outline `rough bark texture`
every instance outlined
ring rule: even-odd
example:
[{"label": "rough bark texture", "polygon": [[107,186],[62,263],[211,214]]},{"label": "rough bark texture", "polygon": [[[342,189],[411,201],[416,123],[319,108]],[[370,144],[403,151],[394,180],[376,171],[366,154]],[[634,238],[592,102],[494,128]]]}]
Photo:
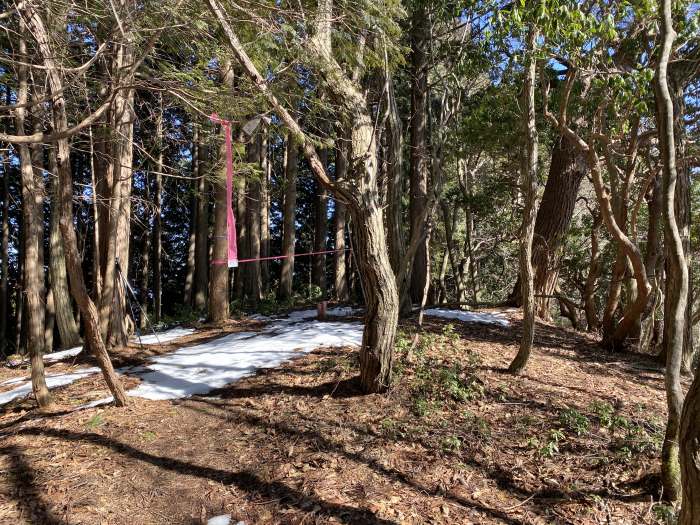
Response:
[{"label": "rough bark texture", "polygon": [[[221,143],[219,149],[219,171],[213,184],[214,190],[214,235],[212,259],[210,273],[208,313],[208,317],[211,322],[220,323],[229,318],[229,271],[227,263],[228,257],[227,214],[226,169],[226,156],[225,133],[222,125],[221,132]],[[221,71],[223,85],[233,87],[234,75],[231,63],[228,59],[222,65]]]},{"label": "rough bark texture", "polygon": [[[72,172],[70,164],[70,147],[68,138],[62,138],[56,141],[60,214],[60,228],[63,240],[67,266],[72,294],[81,311],[84,322],[86,339],[89,347],[103,373],[106,382],[114,398],[116,405],[123,406],[128,403],[128,399],[113,368],[100,332],[99,314],[96,305],[89,297],[82,273],[81,261],[73,219],[72,202],[73,198],[72,183]],[[63,84],[54,59],[56,55],[51,48],[43,21],[31,2],[27,2],[24,7],[27,22],[38,45],[46,71],[48,83],[53,98],[52,102],[54,131],[58,133],[68,130],[68,122],[65,107]]]},{"label": "rough bark texture", "polygon": [[[551,322],[550,303],[557,285],[560,248],[567,232],[572,218],[580,185],[586,172],[586,159],[566,137],[561,137],[553,147],[548,177],[538,211],[534,229],[532,262],[534,275],[535,310],[536,316]],[[518,307],[522,304],[520,278],[518,280],[511,296],[511,302]]]},{"label": "rough bark texture", "polygon": [[295,240],[296,233],[295,228],[295,214],[296,208],[298,156],[299,147],[291,132],[287,139],[285,147],[285,188],[284,199],[282,255],[286,257],[282,261],[280,284],[278,297],[283,300],[291,298],[293,293],[293,283]]},{"label": "rough bark texture", "polygon": [[[33,166],[35,159],[30,149],[25,143],[19,146],[21,182],[22,182],[22,212],[24,228],[23,251],[24,265],[24,292],[26,308],[27,335],[26,344],[31,363],[31,380],[33,393],[40,408],[48,408],[52,402],[46,383],[42,354],[44,350],[44,300],[44,268],[39,262],[39,251],[43,249],[43,177]],[[20,65],[18,69],[18,77],[19,83],[17,101],[20,106],[28,103],[28,66]],[[23,106],[15,111],[15,127],[18,135],[25,135],[25,123],[27,112]],[[23,38],[20,42],[20,54],[27,57],[27,44]],[[34,152],[42,146],[34,145]]]},{"label": "rough bark texture", "polygon": [[[56,323],[58,328],[60,340],[60,348],[66,349],[74,347],[80,344],[81,340],[73,309],[68,283],[65,258],[59,223],[60,219],[58,201],[58,195],[59,189],[54,178],[52,193],[51,220],[49,244],[49,270],[56,315]],[[52,175],[55,177],[57,172],[55,154],[53,149],[50,153]]]},{"label": "rough bark texture", "polygon": [[[271,174],[271,164],[269,156],[268,135],[268,130],[264,126],[261,132],[261,143],[260,160],[262,176],[260,183],[260,231],[261,257],[265,258],[270,256],[270,195],[269,186]],[[262,285],[261,295],[266,296],[269,290],[270,278],[269,261],[262,261],[260,265]]]},{"label": "rough bark texture", "polygon": [[323,0],[315,36],[307,42],[306,47],[311,62],[317,67],[320,79],[342,116],[344,128],[350,130],[350,157],[356,160],[351,175],[343,185],[331,181],[312,142],[308,139],[294,118],[269,90],[267,84],[248,55],[228,22],[217,0],[209,0],[209,5],[224,31],[234,54],[260,91],[267,99],[290,132],[300,140],[305,155],[317,179],[332,190],[336,199],[346,202],[353,221],[354,248],[356,253],[366,302],[365,326],[360,354],[361,386],[368,393],[384,391],[390,384],[394,342],[398,320],[399,303],[396,283],[389,259],[384,230],[383,211],[379,198],[377,146],[373,120],[363,93],[357,83],[347,76],[332,55],[330,33],[332,0]]},{"label": "rough bark texture", "polygon": [[[314,210],[315,214],[314,227],[314,239],[313,250],[317,252],[326,250],[327,246],[328,228],[328,192],[321,184],[317,182]],[[315,255],[312,261],[312,283],[320,288],[323,297],[326,291],[326,255]],[[321,160],[327,168],[328,164],[328,151],[323,149],[320,153]]]},{"label": "rough bark texture", "polygon": [[[8,346],[7,318],[9,314],[8,278],[9,266],[8,257],[2,257],[0,263],[0,354],[5,354]],[[9,249],[9,221],[8,217],[9,211],[9,161],[3,160],[2,203],[2,222],[0,226],[1,232],[1,239],[0,241],[1,253],[6,254]]]},{"label": "rough bark texture", "polygon": [[528,53],[525,78],[523,88],[523,105],[524,110],[522,118],[523,130],[526,139],[522,158],[521,186],[524,199],[523,217],[521,230],[519,259],[522,288],[523,332],[518,353],[508,368],[510,373],[517,374],[521,373],[525,367],[529,358],[534,339],[535,319],[534,288],[534,278],[532,262],[532,244],[534,235],[537,191],[538,135],[536,127],[535,99],[536,61],[534,54],[538,33],[537,29],[533,27],[529,30],[527,49]]},{"label": "rough bark texture", "polygon": [[667,357],[665,379],[668,414],[666,433],[662,450],[662,480],[665,498],[672,502],[678,500],[682,494],[679,458],[679,441],[680,422],[683,400],[683,392],[680,379],[683,354],[688,290],[688,272],[683,243],[676,219],[676,208],[675,204],[677,175],[673,101],[670,93],[667,76],[668,62],[672,49],[675,33],[672,25],[671,0],[662,0],[660,8],[662,49],[655,80],[657,111],[657,122],[663,170],[664,235],[666,256],[665,307],[663,345]]},{"label": "rough bark texture", "polygon": [[164,167],[163,134],[163,113],[162,100],[161,98],[159,113],[157,117],[156,128],[156,144],[155,187],[154,201],[155,205],[154,215],[153,238],[154,251],[153,260],[153,282],[154,304],[154,319],[155,323],[159,323],[162,315],[162,199],[163,183],[162,174]]},{"label": "rough bark texture", "polygon": [[197,310],[204,310],[207,304],[208,298],[209,274],[209,205],[210,199],[209,186],[205,177],[206,157],[204,146],[196,140],[194,148],[197,153],[196,171],[198,179],[197,184],[196,203],[197,207],[195,233],[195,278],[193,300],[193,307]]},{"label": "rough bark texture", "polygon": [[600,231],[602,224],[602,218],[600,214],[596,213],[593,218],[593,223],[591,229],[591,254],[588,272],[584,287],[583,295],[584,309],[588,331],[594,331],[598,329],[600,325],[595,297],[596,285],[602,269],[600,243]]},{"label": "rough bark texture", "polygon": [[[245,214],[247,225],[247,241],[248,251],[244,252],[246,258],[257,259],[261,258],[261,210],[262,189],[261,178],[263,173],[259,172],[248,179],[248,188]],[[262,274],[260,261],[255,260],[243,265],[245,272],[245,298],[255,306],[262,298]],[[262,135],[256,135],[247,146],[248,163],[254,164],[256,169],[260,170],[261,164]]]},{"label": "rough bark texture", "polygon": [[[349,300],[349,296],[347,276],[346,255],[345,251],[346,245],[346,235],[347,209],[344,203],[336,201],[334,207],[334,217],[335,247],[336,251],[334,255],[334,286],[336,299],[341,302],[345,302]],[[335,158],[335,172],[336,180],[343,179],[347,176],[347,149],[345,143],[341,143],[336,149]]]},{"label": "rough bark texture", "polygon": [[[411,32],[411,62],[412,82],[411,91],[410,150],[411,154],[409,214],[411,222],[411,231],[424,227],[422,220],[427,201],[428,173],[429,175],[428,132],[427,124],[428,116],[428,62],[429,20],[425,7],[421,6],[413,13]],[[429,278],[429,237],[425,235],[416,252],[410,276],[410,295],[413,302],[420,302],[426,282]]]},{"label": "rough bark texture", "polygon": [[698,422],[700,418],[700,366],[696,371],[694,380],[687,393],[681,417],[679,446],[680,452],[680,470],[682,482],[682,503],[679,521],[679,525],[698,525],[700,521],[700,426]]}]

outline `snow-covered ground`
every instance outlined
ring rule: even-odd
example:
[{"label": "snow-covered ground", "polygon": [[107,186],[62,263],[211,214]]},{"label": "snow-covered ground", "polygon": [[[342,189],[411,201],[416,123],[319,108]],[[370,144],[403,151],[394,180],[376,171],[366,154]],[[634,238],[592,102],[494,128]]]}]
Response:
[{"label": "snow-covered ground", "polygon": [[135,336],[131,339],[135,342],[139,342],[142,344],[161,344],[189,335],[191,335],[197,331],[193,328],[176,327],[165,331],[140,336],[142,337]]},{"label": "snow-covered ground", "polygon": [[468,323],[473,323],[490,324],[504,326],[509,326],[510,322],[502,313],[480,312],[474,312],[459,310],[434,308],[424,310],[425,315],[449,319],[453,319]]},{"label": "snow-covered ground", "polygon": [[[47,374],[46,379],[47,387],[50,389],[70,384],[78,380],[91,375],[100,371],[99,368],[93,367],[82,369],[74,373],[60,374]],[[14,399],[24,397],[32,393],[32,386],[30,380],[20,386],[6,392],[0,392],[0,405],[5,404]],[[11,384],[7,382],[3,384]]]},{"label": "snow-covered ground", "polygon": [[[178,349],[171,353],[155,357],[144,366],[119,369],[120,373],[140,377],[141,384],[126,393],[131,396],[155,400],[183,398],[220,388],[252,373],[259,369],[274,367],[299,355],[306,354],[320,347],[357,346],[361,344],[363,327],[361,323],[323,322],[316,321],[316,310],[293,311],[288,317],[275,319],[259,316],[254,318],[270,322],[259,332],[246,332],[230,334],[208,342]],[[509,320],[501,313],[478,312],[433,308],[425,311],[425,315],[457,320],[468,323],[481,323],[508,326]],[[65,374],[46,375],[49,388],[66,385],[99,371],[96,367]],[[143,344],[163,343],[194,333],[194,328],[175,328],[158,334],[140,338]],[[0,394],[0,405],[31,393],[31,384],[26,377],[7,381],[1,385],[9,385],[24,382],[21,386]],[[327,310],[328,316],[348,316],[361,311],[347,307],[338,307]],[[71,349],[44,356],[53,361],[76,355],[80,349]],[[92,402],[84,406],[95,406],[110,402],[111,397]]]}]

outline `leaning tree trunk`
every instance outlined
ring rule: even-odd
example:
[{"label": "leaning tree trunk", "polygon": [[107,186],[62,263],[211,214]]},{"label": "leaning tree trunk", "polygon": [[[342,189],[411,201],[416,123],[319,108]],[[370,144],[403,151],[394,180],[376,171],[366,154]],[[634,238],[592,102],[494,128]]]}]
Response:
[{"label": "leaning tree trunk", "polygon": [[674,502],[682,496],[678,445],[683,394],[680,378],[683,354],[688,290],[688,271],[682,239],[677,223],[675,202],[677,176],[673,102],[668,83],[667,74],[669,57],[671,53],[675,34],[672,24],[671,0],[662,0],[660,9],[662,49],[657,71],[655,86],[657,105],[657,123],[659,130],[659,139],[663,168],[664,235],[666,252],[665,307],[663,344],[667,359],[665,378],[668,412],[667,426],[662,452],[662,479],[665,498]]},{"label": "leaning tree trunk", "polygon": [[51,170],[54,175],[52,186],[51,215],[49,246],[49,270],[56,315],[56,323],[58,328],[60,340],[60,347],[64,349],[75,347],[81,344],[81,340],[73,309],[71,297],[69,291],[65,257],[60,229],[60,209],[58,205],[59,190],[56,177],[57,169],[56,152],[52,149],[50,153]]},{"label": "leaning tree trunk", "polygon": [[[67,267],[72,294],[81,311],[84,322],[87,343],[101,370],[117,406],[125,406],[128,400],[121,384],[114,371],[101,335],[99,313],[95,304],[90,298],[83,277],[81,261],[73,218],[72,203],[73,199],[72,182],[72,172],[70,164],[70,144],[68,138],[59,138],[56,142],[60,215],[60,227],[63,240]],[[64,133],[69,129],[65,106],[64,89],[58,66],[55,61],[56,54],[51,48],[44,23],[32,3],[28,2],[24,6],[27,22],[35,38],[46,69],[47,82],[52,96],[53,124],[55,133]]]},{"label": "leaning tree trunk", "polygon": [[523,105],[525,109],[522,117],[523,130],[526,140],[522,158],[522,191],[524,199],[524,204],[519,257],[522,288],[521,294],[523,301],[523,331],[518,353],[508,368],[510,373],[517,374],[521,373],[527,364],[534,340],[535,318],[534,289],[534,278],[532,262],[532,245],[534,232],[537,189],[538,139],[536,125],[535,100],[536,66],[536,59],[534,55],[538,34],[538,30],[534,27],[529,30],[527,49],[526,74],[523,87]]},{"label": "leaning tree trunk", "polygon": [[299,147],[293,134],[289,133],[287,138],[285,148],[285,182],[283,214],[283,229],[282,252],[283,257],[281,270],[280,285],[277,296],[282,300],[291,299],[293,292],[293,283],[295,240],[296,235],[295,224],[296,199],[297,193],[296,185],[297,181],[298,157]]},{"label": "leaning tree trunk", "polygon": [[[34,160],[29,147],[25,144],[20,144],[19,149],[22,189],[22,210],[24,229],[23,249],[24,269],[24,293],[26,304],[27,338],[26,343],[31,362],[31,383],[36,400],[40,408],[48,408],[52,402],[50,394],[46,384],[43,359],[44,343],[44,321],[45,317],[44,302],[44,267],[39,263],[40,255],[39,251],[43,249],[43,177],[33,167]],[[19,84],[17,98],[17,103],[20,107],[16,110],[15,126],[18,135],[25,135],[25,124],[26,110],[24,106],[28,101],[28,65],[19,65],[18,78]],[[26,41],[20,39],[20,56],[28,56]],[[36,144],[35,148],[42,147]],[[23,29],[27,27],[22,23]]]},{"label": "leaning tree trunk", "polygon": [[[560,248],[567,232],[572,218],[580,185],[586,172],[586,159],[566,137],[562,137],[555,143],[552,153],[549,173],[537,215],[534,232],[532,261],[534,276],[535,310],[536,316],[547,321],[551,321],[550,302],[557,286]],[[514,306],[521,306],[522,302],[520,277],[519,277],[509,300]]]}]

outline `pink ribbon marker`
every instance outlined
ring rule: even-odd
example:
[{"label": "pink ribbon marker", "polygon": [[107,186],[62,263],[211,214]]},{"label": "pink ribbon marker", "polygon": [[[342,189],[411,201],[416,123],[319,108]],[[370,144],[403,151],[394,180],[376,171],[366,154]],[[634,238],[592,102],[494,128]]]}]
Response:
[{"label": "pink ribbon marker", "polygon": [[212,122],[220,124],[224,128],[225,136],[226,158],[226,178],[227,234],[228,244],[227,257],[227,261],[213,260],[211,264],[227,264],[229,268],[237,267],[238,263],[236,223],[232,205],[233,191],[232,187],[233,173],[232,140],[231,122],[220,118],[214,112],[210,117]]}]

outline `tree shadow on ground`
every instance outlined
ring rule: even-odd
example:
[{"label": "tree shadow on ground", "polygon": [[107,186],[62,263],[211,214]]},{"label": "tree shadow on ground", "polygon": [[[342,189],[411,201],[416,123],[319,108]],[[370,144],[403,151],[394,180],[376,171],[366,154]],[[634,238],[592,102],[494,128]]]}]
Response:
[{"label": "tree shadow on ground", "polygon": [[6,494],[8,499],[14,499],[22,510],[22,514],[29,518],[29,522],[44,525],[68,525],[68,522],[55,515],[43,497],[43,490],[38,487],[35,473],[27,461],[25,456],[19,447],[12,445],[0,447],[0,455],[6,456],[9,460],[10,466],[10,479],[16,495]]},{"label": "tree shadow on ground", "polygon": [[[333,517],[341,523],[363,525],[396,525],[396,522],[376,517],[368,510],[327,502],[315,496],[307,496],[278,481],[266,482],[252,472],[246,471],[232,472],[216,468],[197,465],[170,457],[153,455],[126,444],[96,433],[78,432],[63,429],[45,428],[26,428],[17,430],[17,434],[32,436],[47,436],[71,442],[85,442],[104,447],[124,456],[184,475],[197,477],[233,486],[248,493],[255,493],[267,499],[278,499],[290,505],[303,509],[319,507],[321,513]],[[48,525],[64,525],[63,521],[40,521]],[[26,463],[20,462],[18,473],[26,469]],[[17,478],[18,474],[13,474]]]}]

